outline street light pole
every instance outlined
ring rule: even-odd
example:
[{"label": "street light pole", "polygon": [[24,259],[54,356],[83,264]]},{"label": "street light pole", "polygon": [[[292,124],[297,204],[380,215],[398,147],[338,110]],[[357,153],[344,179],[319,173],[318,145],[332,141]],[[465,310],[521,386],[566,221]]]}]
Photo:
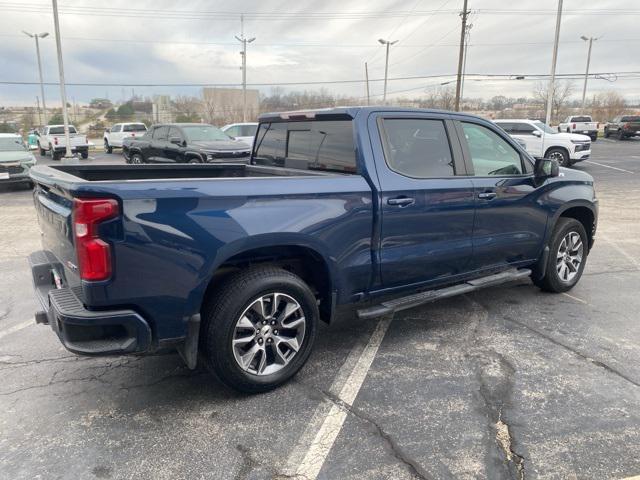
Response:
[{"label": "street light pole", "polygon": [[464,95],[464,89],[466,69],[467,60],[468,48],[470,37],[470,31],[474,24],[467,24],[466,27],[464,54],[461,85],[460,90],[460,101],[463,101]]},{"label": "street light pole", "polygon": [[241,15],[241,32],[240,37],[236,36],[235,37],[242,45],[242,49],[241,53],[242,59],[242,78],[243,100],[243,122],[247,122],[247,112],[246,89],[246,56],[247,44],[252,42],[257,38],[253,37],[247,40],[244,35],[243,20],[243,15]]},{"label": "street light pole", "polygon": [[387,86],[388,76],[388,72],[389,54],[390,46],[398,42],[398,40],[394,41],[389,41],[382,39],[377,40],[383,45],[386,45],[386,51],[385,68],[384,81],[383,104],[386,104]]},{"label": "street light pole", "polygon": [[61,95],[64,129],[66,148],[65,158],[72,158],[69,129],[69,123],[67,107],[67,102],[65,86],[63,60],[62,55],[58,11],[57,0],[52,0],[55,32],[60,82],[60,91]]},{"label": "street light pole", "polygon": [[550,78],[547,95],[546,115],[545,122],[548,126],[550,124],[553,104],[553,99],[555,87],[555,71],[556,67],[561,20],[563,0],[558,0],[558,8],[556,22],[554,45]]},{"label": "street light pole", "polygon": [[583,114],[584,114],[586,95],[587,84],[589,72],[591,52],[592,50],[592,45],[593,41],[599,39],[592,37],[587,38],[586,36],[581,36],[580,38],[585,41],[589,42],[587,61],[584,82],[582,98],[582,105],[581,109]]},{"label": "street light pole", "polygon": [[43,79],[40,54],[39,47],[39,38],[44,38],[50,35],[46,32],[32,34],[23,30],[23,33],[30,37],[35,39],[37,58],[38,67],[39,73],[40,86],[42,101],[44,117],[44,124],[47,125],[47,115],[45,99],[44,92]]}]

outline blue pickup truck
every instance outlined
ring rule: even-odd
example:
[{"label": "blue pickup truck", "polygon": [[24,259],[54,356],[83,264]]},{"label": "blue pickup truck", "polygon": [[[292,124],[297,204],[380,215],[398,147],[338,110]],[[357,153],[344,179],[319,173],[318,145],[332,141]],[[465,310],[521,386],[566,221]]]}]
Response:
[{"label": "blue pickup truck", "polygon": [[85,355],[143,354],[169,348],[178,350],[191,369],[200,359],[228,385],[245,392],[263,392],[288,380],[302,367],[311,352],[319,322],[348,317],[373,318],[439,299],[526,277],[543,290],[564,293],[579,281],[595,236],[598,207],[592,177],[580,171],[560,168],[553,159],[534,160],[497,125],[477,117],[453,112],[375,107],[355,107],[261,115],[249,164],[151,165],[74,165],[36,166],[30,170],[44,249],[29,256],[35,289],[43,310],[36,313],[36,322],[50,325],[68,350]]}]

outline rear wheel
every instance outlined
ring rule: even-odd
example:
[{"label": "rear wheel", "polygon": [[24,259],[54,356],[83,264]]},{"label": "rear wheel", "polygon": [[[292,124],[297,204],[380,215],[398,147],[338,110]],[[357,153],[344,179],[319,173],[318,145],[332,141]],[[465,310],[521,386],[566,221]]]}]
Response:
[{"label": "rear wheel", "polygon": [[248,393],[256,393],[270,390],[282,384],[295,375],[308,359],[315,338],[319,314],[316,299],[307,284],[297,276],[283,269],[270,266],[257,266],[242,271],[232,276],[208,300],[203,310],[203,321],[201,337],[202,350],[208,367],[226,384],[237,390]]},{"label": "rear wheel", "polygon": [[89,155],[88,150],[84,150],[80,152],[83,159],[87,159]]},{"label": "rear wheel", "polygon": [[550,252],[544,277],[538,280],[534,278],[533,282],[543,290],[556,293],[566,292],[575,286],[580,279],[585,266],[588,253],[588,238],[583,225],[575,219],[561,217],[557,223],[549,246]]},{"label": "rear wheel", "polygon": [[46,156],[47,150],[43,149],[41,146],[39,142],[37,143],[40,155],[41,156],[43,157]]},{"label": "rear wheel", "polygon": [[134,164],[141,164],[145,163],[143,157],[138,153],[133,153],[135,154],[131,155],[131,163]]},{"label": "rear wheel", "polygon": [[560,148],[551,148],[546,152],[545,158],[550,158],[556,160],[560,166],[569,167],[571,165],[568,153],[564,149]]},{"label": "rear wheel", "polygon": [[52,159],[57,161],[58,160],[60,159],[61,155],[60,153],[57,153],[53,147],[54,146],[50,146],[50,150],[49,148],[50,154]]},{"label": "rear wheel", "polygon": [[112,148],[109,144],[107,139],[105,139],[104,142],[104,149],[106,153],[111,154],[113,149]]},{"label": "rear wheel", "polygon": [[190,164],[198,164],[202,163],[201,161],[194,157],[194,158],[189,159],[188,162]]}]

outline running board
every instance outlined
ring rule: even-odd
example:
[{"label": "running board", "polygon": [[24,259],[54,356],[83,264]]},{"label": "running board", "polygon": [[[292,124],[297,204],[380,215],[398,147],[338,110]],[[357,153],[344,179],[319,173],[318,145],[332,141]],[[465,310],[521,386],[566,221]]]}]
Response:
[{"label": "running board", "polygon": [[368,319],[390,314],[415,307],[438,300],[463,294],[478,290],[482,288],[488,287],[518,280],[527,277],[531,274],[531,270],[527,269],[513,269],[468,281],[464,283],[440,289],[426,291],[400,298],[390,300],[374,306],[358,310],[357,314],[360,319]]}]

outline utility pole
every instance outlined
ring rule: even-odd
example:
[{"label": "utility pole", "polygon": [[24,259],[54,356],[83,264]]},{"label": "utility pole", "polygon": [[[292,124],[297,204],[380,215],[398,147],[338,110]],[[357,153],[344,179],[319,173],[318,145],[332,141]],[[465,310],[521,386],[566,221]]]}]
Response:
[{"label": "utility pole", "polygon": [[464,55],[465,43],[466,25],[468,13],[469,13],[467,8],[468,0],[464,0],[463,9],[461,13],[462,19],[462,25],[460,39],[458,66],[456,86],[455,107],[455,111],[459,111],[461,89],[462,77],[463,59]]},{"label": "utility pole", "polygon": [[389,41],[382,39],[377,40],[383,45],[386,45],[385,73],[384,78],[383,104],[386,104],[387,87],[388,77],[388,72],[389,54],[390,46],[396,44],[399,40],[393,41]]},{"label": "utility pole", "polygon": [[243,19],[243,15],[241,15],[241,33],[239,37],[235,35],[235,37],[242,45],[241,58],[242,56],[242,78],[243,100],[243,122],[247,122],[247,111],[246,88],[246,56],[247,44],[252,42],[257,38],[253,37],[249,39],[245,38],[244,34]]},{"label": "utility pole", "polygon": [[587,84],[589,72],[591,52],[592,50],[592,43],[598,39],[598,38],[591,37],[587,38],[586,36],[581,36],[580,38],[585,41],[589,42],[587,61],[584,82],[582,98],[582,106],[581,108],[583,115],[584,113],[586,97]]},{"label": "utility pole", "polygon": [[39,38],[44,38],[50,35],[46,32],[32,34],[23,30],[23,33],[32,38],[35,38],[36,49],[39,74],[40,86],[42,101],[43,108],[44,124],[47,125],[47,115],[45,99],[44,92],[43,79],[40,54],[39,47]]},{"label": "utility pole", "polygon": [[469,42],[470,40],[470,31],[474,24],[468,24],[466,27],[465,41],[464,52],[464,58],[463,62],[462,79],[460,93],[460,100],[463,101],[464,97],[464,89],[466,69]]},{"label": "utility pole", "polygon": [[38,118],[38,125],[41,126],[42,126],[42,122],[40,106],[39,98],[40,97],[36,96],[36,102]]},{"label": "utility pole", "polygon": [[370,104],[370,93],[369,84],[368,65],[366,61],[365,63],[365,70],[366,86],[367,106],[371,105]]},{"label": "utility pole", "polygon": [[555,74],[557,59],[558,47],[562,12],[563,0],[558,0],[558,8],[556,22],[554,45],[550,78],[547,95],[547,99],[545,123],[549,125],[551,121],[552,110],[553,106],[553,99],[555,87]]},{"label": "utility pole", "polygon": [[62,56],[60,32],[59,24],[57,0],[52,0],[55,32],[60,82],[60,88],[62,107],[66,148],[65,158],[71,158],[72,156],[70,141],[68,112],[67,109],[67,102],[65,86],[63,62]]}]

